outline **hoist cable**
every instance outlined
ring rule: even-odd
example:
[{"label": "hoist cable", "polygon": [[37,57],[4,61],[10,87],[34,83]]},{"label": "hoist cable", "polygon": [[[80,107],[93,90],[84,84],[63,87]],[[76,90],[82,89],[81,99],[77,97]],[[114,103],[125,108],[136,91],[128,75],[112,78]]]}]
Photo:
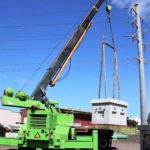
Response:
[{"label": "hoist cable", "polygon": [[69,61],[69,67],[65,75],[59,78],[56,83],[61,81],[65,79],[69,74],[71,69],[71,58]]},{"label": "hoist cable", "polygon": [[[105,98],[107,98],[107,87],[106,72],[106,66],[105,51],[105,37],[107,29],[108,23],[107,17],[106,16],[106,21],[104,22],[106,22],[104,26],[104,30],[102,44],[101,54],[100,63],[100,69],[99,80],[98,95],[99,100],[101,97],[101,91],[102,85],[102,81],[103,69],[104,71],[104,90]],[[106,6],[107,4],[106,0],[105,1]]]},{"label": "hoist cable", "polygon": [[112,42],[114,49],[114,60],[113,75],[113,98],[115,98],[115,80],[117,80],[118,86],[118,98],[121,99],[120,92],[120,82],[118,68],[117,56],[116,52],[116,48],[114,35],[112,27],[111,18],[110,13],[107,13],[107,16],[110,28],[112,40]]},{"label": "hoist cable", "polygon": [[[104,69],[104,94],[106,99],[107,97],[107,86],[106,71],[106,65],[105,50],[105,43],[106,33],[108,25],[108,21],[106,16],[106,21],[104,22],[106,22],[104,26],[103,38],[102,43],[101,55],[100,64],[100,71],[99,80],[98,95],[99,100],[101,97],[101,93],[102,83],[102,79],[103,71]],[[107,7],[107,1],[105,0],[105,4]]]}]

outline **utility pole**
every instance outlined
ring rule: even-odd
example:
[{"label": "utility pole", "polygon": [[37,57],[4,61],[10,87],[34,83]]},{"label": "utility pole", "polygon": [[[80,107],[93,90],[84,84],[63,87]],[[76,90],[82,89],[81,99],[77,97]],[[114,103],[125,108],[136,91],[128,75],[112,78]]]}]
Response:
[{"label": "utility pole", "polygon": [[139,10],[139,6],[137,3],[135,6],[136,18],[136,22],[137,34],[138,50],[138,54],[139,68],[139,72],[140,88],[140,98],[141,114],[141,125],[146,125],[147,123],[147,112],[146,97],[146,89],[145,78],[144,63],[143,49],[142,34],[141,23]]},{"label": "utility pole", "polygon": [[[141,126],[143,126],[143,128],[146,124],[147,126],[147,112],[146,95],[146,90],[145,77],[144,64],[143,47],[142,36],[141,23],[140,16],[139,5],[137,4],[136,3],[133,9],[132,7],[132,11],[134,11],[136,18],[134,22],[134,23],[136,27],[137,31],[134,38],[137,40],[138,50],[138,54],[139,70],[139,76],[140,92],[140,108],[141,122]],[[144,133],[141,129],[140,134],[140,136],[141,150],[145,150],[143,141],[144,135]]]}]

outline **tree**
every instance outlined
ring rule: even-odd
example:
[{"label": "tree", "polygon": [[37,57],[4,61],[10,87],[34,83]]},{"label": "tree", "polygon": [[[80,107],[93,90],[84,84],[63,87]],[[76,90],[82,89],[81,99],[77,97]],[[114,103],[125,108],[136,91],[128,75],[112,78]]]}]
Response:
[{"label": "tree", "polygon": [[137,127],[138,124],[139,123],[134,120],[132,120],[128,118],[127,121],[128,128],[129,127]]}]

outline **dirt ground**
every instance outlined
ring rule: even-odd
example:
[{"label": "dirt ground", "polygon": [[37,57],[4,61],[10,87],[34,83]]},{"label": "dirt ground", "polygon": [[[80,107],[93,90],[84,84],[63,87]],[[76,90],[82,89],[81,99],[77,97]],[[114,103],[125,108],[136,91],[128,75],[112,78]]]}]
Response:
[{"label": "dirt ground", "polygon": [[0,150],[17,150],[17,148],[15,147],[4,146],[0,146]]},{"label": "dirt ground", "polygon": [[113,147],[119,150],[140,150],[140,137],[139,132],[138,134],[130,135],[128,139],[124,140],[119,140],[113,141],[112,147]]},{"label": "dirt ground", "polygon": [[113,142],[113,146],[112,144],[114,150],[116,149],[117,150],[140,150],[140,144],[138,143],[129,142],[125,142],[121,141],[122,142],[118,141]]}]

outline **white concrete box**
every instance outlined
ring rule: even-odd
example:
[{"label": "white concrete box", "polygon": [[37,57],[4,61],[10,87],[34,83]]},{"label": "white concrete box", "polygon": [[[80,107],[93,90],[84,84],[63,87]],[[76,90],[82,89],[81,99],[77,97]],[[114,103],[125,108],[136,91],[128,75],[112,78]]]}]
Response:
[{"label": "white concrete box", "polygon": [[124,101],[110,98],[106,98],[108,99],[96,99],[91,101],[92,107],[92,122],[93,124],[110,125],[126,126],[127,124],[127,109],[128,103]]}]

